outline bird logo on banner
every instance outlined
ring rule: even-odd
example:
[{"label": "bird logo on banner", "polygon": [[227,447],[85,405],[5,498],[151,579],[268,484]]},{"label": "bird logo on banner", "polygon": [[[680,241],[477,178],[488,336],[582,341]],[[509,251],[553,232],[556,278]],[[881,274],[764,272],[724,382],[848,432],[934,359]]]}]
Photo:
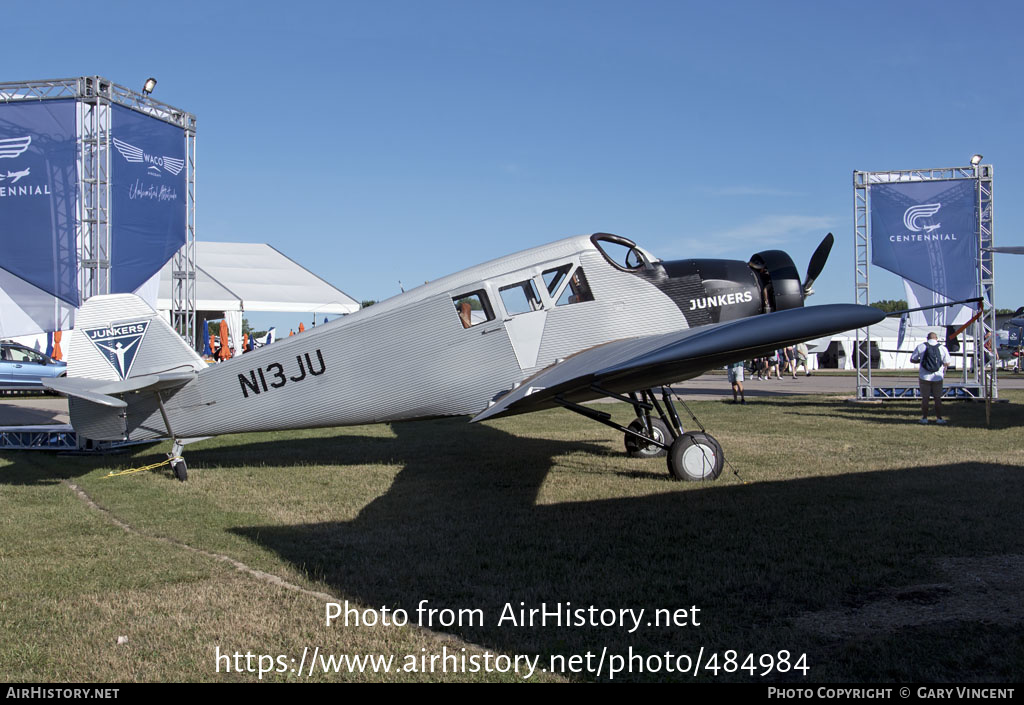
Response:
[{"label": "bird logo on banner", "polygon": [[917,220],[931,218],[941,209],[941,203],[935,203],[933,204],[923,204],[910,207],[905,212],[903,220],[905,226],[910,230],[914,232],[919,232],[923,230],[930,232],[940,227],[942,224],[919,226]]},{"label": "bird logo on banner", "polygon": [[15,158],[26,152],[32,141],[31,135],[22,137],[5,139],[0,140],[0,158]]}]

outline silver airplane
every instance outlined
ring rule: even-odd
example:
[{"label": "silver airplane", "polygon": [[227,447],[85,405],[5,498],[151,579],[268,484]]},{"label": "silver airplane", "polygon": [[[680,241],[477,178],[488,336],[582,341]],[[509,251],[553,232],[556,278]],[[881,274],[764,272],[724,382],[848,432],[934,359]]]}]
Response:
[{"label": "silver airplane", "polygon": [[[879,322],[885,314],[866,305],[834,304],[803,308],[834,241],[830,233],[814,253],[803,283],[789,255],[776,249],[755,254],[750,261],[707,259],[661,261],[625,237],[601,233],[568,238],[484,263],[420,286],[330,323],[210,367],[142,300],[129,294],[90,297],[79,313],[70,343],[68,378],[43,382],[68,397],[71,421],[79,435],[96,440],[172,439],[171,466],[179,480],[188,478],[182,451],[187,443],[214,435],[271,430],[354,425],[450,415],[473,415],[473,422],[560,406],[617,429],[624,435],[629,455],[666,457],[672,478],[707,481],[720,475],[725,455],[717,440],[701,430],[684,430],[666,385],[733,362],[763,356],[777,348]],[[582,403],[607,396],[631,403],[638,417],[626,427],[614,423],[608,413]]]}]

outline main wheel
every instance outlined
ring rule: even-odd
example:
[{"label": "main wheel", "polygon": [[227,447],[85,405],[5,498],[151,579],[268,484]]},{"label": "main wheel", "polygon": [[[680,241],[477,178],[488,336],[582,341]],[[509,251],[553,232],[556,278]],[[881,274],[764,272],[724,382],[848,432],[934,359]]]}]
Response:
[{"label": "main wheel", "polygon": [[[626,433],[625,438],[625,447],[627,455],[634,457],[650,458],[661,457],[666,454],[666,450],[656,445],[645,442],[633,435]],[[653,439],[667,445],[672,437],[667,425],[658,418],[651,418],[651,426],[653,433]],[[628,427],[629,429],[646,435],[645,425],[643,419],[637,418]]]},{"label": "main wheel", "polygon": [[686,432],[673,442],[668,452],[667,461],[669,473],[674,479],[689,481],[713,480],[718,478],[724,466],[724,455],[720,444],[709,434],[698,432]]},{"label": "main wheel", "polygon": [[171,467],[177,479],[182,482],[186,481],[188,477],[186,463],[182,458],[171,462]]}]

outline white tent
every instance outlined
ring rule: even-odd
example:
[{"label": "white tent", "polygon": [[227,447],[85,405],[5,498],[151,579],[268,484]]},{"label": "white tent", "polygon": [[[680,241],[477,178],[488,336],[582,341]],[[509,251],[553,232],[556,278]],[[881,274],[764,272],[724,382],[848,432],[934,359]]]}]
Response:
[{"label": "white tent", "polygon": [[[879,369],[917,369],[917,365],[910,362],[910,355],[919,344],[925,342],[929,333],[934,331],[939,337],[940,341],[945,340],[945,328],[941,326],[933,327],[908,325],[904,337],[903,344],[897,347],[900,318],[886,318],[881,322],[870,327],[871,343],[879,349]],[[856,331],[849,331],[832,337],[832,341],[838,342],[842,346],[843,354],[845,358],[844,369],[853,369],[853,355],[856,345]]]},{"label": "white tent", "polygon": [[[341,315],[357,311],[361,307],[357,301],[267,244],[257,243],[227,243],[202,241],[196,243],[197,278],[196,283],[196,307],[198,320],[214,318],[201,312],[221,312],[228,322],[229,334],[236,347],[240,349],[242,314],[246,311],[307,313]],[[172,308],[172,261],[161,270],[157,309],[169,313]]]}]

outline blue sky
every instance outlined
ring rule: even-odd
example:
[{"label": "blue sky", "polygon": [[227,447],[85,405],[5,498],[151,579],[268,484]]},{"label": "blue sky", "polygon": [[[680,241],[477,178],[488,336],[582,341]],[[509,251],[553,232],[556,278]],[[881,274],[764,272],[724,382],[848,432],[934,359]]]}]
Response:
[{"label": "blue sky", "polygon": [[[824,232],[833,231],[838,241],[811,303],[853,301],[852,171],[963,166],[976,151],[995,167],[995,229],[997,245],[1021,245],[1024,103],[1019,86],[1024,69],[1018,37],[1024,10],[1015,2],[785,2],[537,1],[208,2],[98,2],[5,3],[3,81],[98,75],[137,89],[150,74],[159,80],[154,97],[197,115],[198,237],[203,240],[265,242],[273,245],[357,299],[383,299],[407,288],[487,259],[573,234],[603,231],[626,235],[663,258],[718,256],[745,259],[762,248],[785,248],[802,271]],[[1024,305],[1021,260],[1002,254],[996,262],[996,304],[1006,309]],[[872,299],[903,297],[897,279],[872,269]],[[277,314],[272,321],[285,328],[297,324]]]}]

